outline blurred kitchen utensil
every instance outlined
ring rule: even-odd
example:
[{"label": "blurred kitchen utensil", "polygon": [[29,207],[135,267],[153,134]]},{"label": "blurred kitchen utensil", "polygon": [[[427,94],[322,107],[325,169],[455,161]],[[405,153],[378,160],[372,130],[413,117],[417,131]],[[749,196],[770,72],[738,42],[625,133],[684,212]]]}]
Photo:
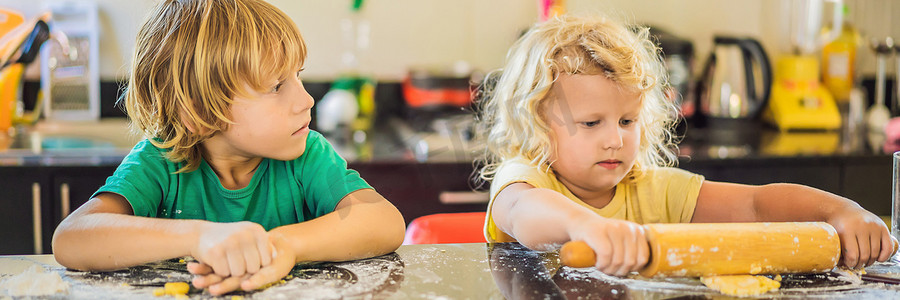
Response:
[{"label": "blurred kitchen utensil", "polygon": [[765,107],[769,97],[772,79],[772,74],[769,60],[761,44],[756,39],[725,36],[715,36],[713,50],[706,64],[700,85],[699,102],[699,112],[707,119],[733,119],[752,120],[756,119]]},{"label": "blurred kitchen utensil", "polygon": [[900,239],[900,152],[894,152],[892,156],[893,157],[892,180],[892,185],[891,183],[892,191],[891,195],[892,197],[891,224],[891,233],[894,238]]},{"label": "blurred kitchen utensil", "polygon": [[22,40],[27,32],[27,28],[20,26],[24,21],[24,17],[20,12],[12,10],[0,8],[0,64],[4,64],[13,56],[20,45]]},{"label": "blurred kitchen utensil", "polygon": [[656,38],[662,51],[666,69],[668,76],[668,81],[671,88],[667,93],[669,100],[674,102],[681,110],[681,114],[686,118],[692,117],[695,111],[695,104],[691,89],[691,81],[693,77],[692,67],[693,61],[693,45],[690,40],[678,37],[671,33],[660,28],[650,26],[650,34]]},{"label": "blurred kitchen utensil", "polygon": [[886,56],[892,51],[893,45],[893,40],[889,37],[884,39],[875,39],[871,40],[870,45],[871,49],[876,53],[876,73],[875,96],[875,102],[868,110],[866,114],[866,122],[868,131],[873,132],[883,133],[884,128],[891,116],[891,112],[885,104],[886,99],[885,95],[886,73]]},{"label": "blurred kitchen utensil", "polygon": [[466,63],[460,62],[451,67],[414,67],[410,68],[402,84],[403,94],[409,107],[416,109],[431,110],[437,110],[447,107],[457,108],[470,106],[472,100],[470,89],[470,84],[472,73],[471,67]]},{"label": "blurred kitchen utensil", "polygon": [[79,120],[98,120],[100,115],[99,86],[99,32],[96,1],[63,1],[47,3],[47,7],[52,15],[51,27],[55,38],[41,49],[41,73],[42,91],[44,98],[44,113],[47,119],[72,121]]},{"label": "blurred kitchen utensil", "polygon": [[[843,26],[843,0],[792,0],[791,5],[791,28],[789,32],[791,40],[796,52],[801,55],[811,55],[817,53],[823,45],[835,39],[841,34]],[[834,3],[831,10],[832,18],[831,30],[827,31],[827,35],[822,36],[822,32],[823,16],[825,12],[825,1]]]},{"label": "blurred kitchen utensil", "polygon": [[42,45],[50,37],[48,24],[43,19],[36,19],[31,30],[27,35],[21,36],[15,32],[8,33],[14,35],[22,39],[9,39],[8,42],[18,44],[12,47],[13,51],[0,66],[0,102],[0,131],[8,130],[13,124],[25,121],[35,121],[37,113],[25,116],[24,104],[22,94],[22,90],[25,68],[34,61]]},{"label": "blurred kitchen utensil", "polygon": [[[835,130],[841,127],[841,115],[833,96],[821,82],[819,59],[819,50],[827,43],[832,41],[841,34],[843,25],[843,5],[841,0],[792,0],[790,8],[790,29],[786,31],[790,36],[792,52],[779,58],[776,64],[774,85],[768,108],[764,114],[765,119],[782,130]],[[822,35],[823,15],[829,12],[833,14],[831,28],[826,35]],[[825,1],[834,3],[831,11],[825,10]]]}]

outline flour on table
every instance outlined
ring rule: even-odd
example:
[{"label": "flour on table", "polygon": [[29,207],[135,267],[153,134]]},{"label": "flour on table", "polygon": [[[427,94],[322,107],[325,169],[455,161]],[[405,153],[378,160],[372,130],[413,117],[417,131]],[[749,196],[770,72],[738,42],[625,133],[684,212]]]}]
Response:
[{"label": "flour on table", "polygon": [[41,296],[50,295],[58,293],[67,293],[69,289],[69,283],[65,282],[57,272],[46,272],[42,266],[34,264],[24,272],[10,277],[4,278],[0,283],[0,291],[7,296]]}]

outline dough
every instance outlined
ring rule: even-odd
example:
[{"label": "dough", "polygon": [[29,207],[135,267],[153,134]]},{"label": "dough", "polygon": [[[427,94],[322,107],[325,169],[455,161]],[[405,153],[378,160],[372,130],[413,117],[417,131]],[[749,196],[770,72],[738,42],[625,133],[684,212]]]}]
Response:
[{"label": "dough", "polygon": [[717,276],[701,277],[701,282],[710,288],[718,291],[724,294],[740,297],[758,295],[769,291],[776,290],[780,287],[780,282],[764,276],[750,275],[727,275],[725,276]]},{"label": "dough", "polygon": [[164,287],[153,290],[153,295],[158,297],[167,295],[171,296],[175,296],[177,298],[182,297],[186,297],[186,294],[189,292],[190,286],[187,282],[169,282],[165,283]]},{"label": "dough", "polygon": [[24,272],[0,281],[0,292],[4,292],[8,296],[16,297],[19,296],[41,296],[50,295],[58,293],[67,293],[69,288],[69,283],[65,282],[57,272],[46,272],[41,266],[34,264]]}]

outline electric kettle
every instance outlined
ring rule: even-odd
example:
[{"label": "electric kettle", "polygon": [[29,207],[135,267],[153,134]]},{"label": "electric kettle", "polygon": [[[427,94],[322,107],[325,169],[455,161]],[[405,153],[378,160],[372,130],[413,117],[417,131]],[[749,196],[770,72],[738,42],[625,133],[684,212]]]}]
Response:
[{"label": "electric kettle", "polygon": [[713,50],[703,70],[698,89],[699,113],[706,119],[724,119],[753,120],[759,117],[760,113],[766,108],[772,85],[772,71],[769,60],[761,44],[756,39],[724,36],[715,36]]}]

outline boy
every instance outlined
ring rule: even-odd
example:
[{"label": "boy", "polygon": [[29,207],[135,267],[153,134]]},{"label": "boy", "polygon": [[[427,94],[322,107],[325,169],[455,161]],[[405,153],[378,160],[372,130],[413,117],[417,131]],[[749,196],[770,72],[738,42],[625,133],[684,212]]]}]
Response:
[{"label": "boy", "polygon": [[397,209],[350,169],[320,134],[309,130],[313,100],[298,77],[306,55],[305,45],[295,24],[282,11],[260,0],[163,0],[158,4],[138,33],[130,78],[124,100],[134,128],[145,136],[91,200],[71,214],[58,227],[52,240],[56,260],[66,267],[83,270],[112,270],[191,254],[199,262],[187,266],[190,272],[198,275],[192,284],[218,295],[239,289],[252,290],[284,277],[297,262],[354,260],[396,251],[403,239],[405,222]]}]

